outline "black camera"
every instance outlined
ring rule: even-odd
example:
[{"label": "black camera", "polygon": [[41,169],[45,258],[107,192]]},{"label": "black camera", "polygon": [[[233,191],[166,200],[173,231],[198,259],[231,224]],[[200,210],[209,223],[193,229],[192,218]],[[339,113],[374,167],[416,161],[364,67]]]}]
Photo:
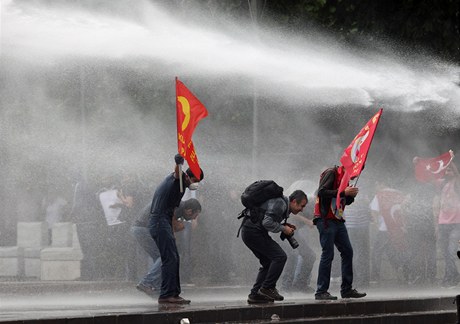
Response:
[{"label": "black camera", "polygon": [[280,237],[283,242],[286,239],[294,250],[295,249],[299,246],[299,244],[295,238],[294,239],[293,235],[287,236],[282,231]]}]

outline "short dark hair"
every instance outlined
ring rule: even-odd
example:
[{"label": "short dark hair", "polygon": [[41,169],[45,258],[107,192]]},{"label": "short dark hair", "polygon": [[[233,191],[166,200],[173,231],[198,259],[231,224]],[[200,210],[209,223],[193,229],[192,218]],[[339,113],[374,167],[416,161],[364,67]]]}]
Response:
[{"label": "short dark hair", "polygon": [[189,199],[184,201],[183,209],[186,210],[191,209],[193,213],[198,212],[196,211],[201,212],[202,208],[200,203],[197,199],[193,198],[191,198]]},{"label": "short dark hair", "polygon": [[301,190],[296,190],[290,194],[289,199],[290,202],[294,200],[299,204],[300,204],[303,199],[306,199],[308,204],[308,198],[306,194]]},{"label": "short dark hair", "polygon": [[[189,167],[186,171],[186,173],[191,179],[191,177],[195,177],[196,179],[196,177],[193,173]],[[202,169],[200,167],[200,179],[198,180],[202,181],[204,177],[204,174]]]}]

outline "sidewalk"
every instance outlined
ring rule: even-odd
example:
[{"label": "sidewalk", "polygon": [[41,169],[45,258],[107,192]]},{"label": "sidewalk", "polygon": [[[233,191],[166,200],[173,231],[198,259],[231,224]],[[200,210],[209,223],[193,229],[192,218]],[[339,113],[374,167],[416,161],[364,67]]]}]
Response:
[{"label": "sidewalk", "polygon": [[[260,308],[248,305],[246,301],[249,287],[240,286],[226,287],[207,287],[183,286],[182,297],[193,300],[190,305],[178,307],[165,307],[158,304],[156,298],[152,298],[137,290],[133,282],[101,281],[94,282],[84,281],[55,281],[51,282],[35,281],[0,281],[0,322],[11,322],[30,320],[45,319],[85,318],[128,316],[143,316],[165,318],[173,314],[177,316],[185,314],[212,314],[212,316],[242,316],[247,312],[253,313],[262,312]],[[364,302],[368,305],[386,303],[390,300],[413,300],[427,298],[437,301],[441,298],[447,300],[450,308],[457,307],[452,302],[460,292],[458,288],[449,290],[438,288],[416,289],[410,290],[406,287],[372,288],[367,290],[368,296],[359,300],[352,300],[340,299],[334,302],[337,306],[351,303],[361,303],[364,312]],[[286,300],[269,305],[267,311],[273,311],[274,306],[279,313],[285,307],[297,306],[302,309],[307,305],[318,307],[321,302],[315,301],[313,294],[289,293],[284,293]],[[330,293],[337,294],[336,287]]]}]

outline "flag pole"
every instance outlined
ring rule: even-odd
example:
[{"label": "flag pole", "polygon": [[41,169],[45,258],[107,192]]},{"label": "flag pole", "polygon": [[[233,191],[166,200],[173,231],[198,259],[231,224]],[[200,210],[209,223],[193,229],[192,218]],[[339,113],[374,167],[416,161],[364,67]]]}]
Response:
[{"label": "flag pole", "polygon": [[353,185],[355,187],[356,187],[358,180],[360,176],[359,174],[356,178],[356,180]]},{"label": "flag pole", "polygon": [[[360,172],[356,178],[356,180],[353,186],[356,187],[358,181],[361,174]],[[369,146],[369,150],[370,152],[370,147],[372,143],[375,133],[375,132],[372,134],[371,140],[370,138],[371,144]],[[380,116],[379,119],[378,119],[375,127],[375,131],[376,131],[377,128],[380,121]],[[383,108],[381,108],[378,110],[382,113],[383,112]],[[363,168],[364,170],[364,165],[366,161],[365,161],[364,162],[362,170]],[[367,160],[368,155],[366,155],[366,160]]]},{"label": "flag pole", "polygon": [[179,173],[179,177],[180,189],[180,193],[183,193],[184,191],[183,186],[182,171],[182,166],[180,163],[178,167]]},{"label": "flag pole", "polygon": [[[179,175],[180,193],[182,193],[184,192],[182,174],[182,164],[179,164],[178,167]],[[176,97],[176,121],[177,127],[176,131],[177,135],[179,135],[179,131],[178,133],[179,127],[178,123],[177,108],[177,81],[178,79],[176,75],[175,80],[176,94],[175,99]],[[180,155],[179,149],[178,152]],[[179,139],[178,140],[179,142]]]}]

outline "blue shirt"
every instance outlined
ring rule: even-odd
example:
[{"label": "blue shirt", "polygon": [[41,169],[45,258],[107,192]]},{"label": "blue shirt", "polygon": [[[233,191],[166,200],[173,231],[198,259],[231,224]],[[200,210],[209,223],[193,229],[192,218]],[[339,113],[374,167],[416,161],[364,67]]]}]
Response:
[{"label": "blue shirt", "polygon": [[156,190],[154,194],[150,210],[151,218],[150,223],[154,219],[158,219],[161,217],[166,217],[170,223],[172,223],[172,219],[175,208],[179,206],[181,200],[185,192],[180,193],[180,181],[174,177],[173,173],[166,177]]}]

